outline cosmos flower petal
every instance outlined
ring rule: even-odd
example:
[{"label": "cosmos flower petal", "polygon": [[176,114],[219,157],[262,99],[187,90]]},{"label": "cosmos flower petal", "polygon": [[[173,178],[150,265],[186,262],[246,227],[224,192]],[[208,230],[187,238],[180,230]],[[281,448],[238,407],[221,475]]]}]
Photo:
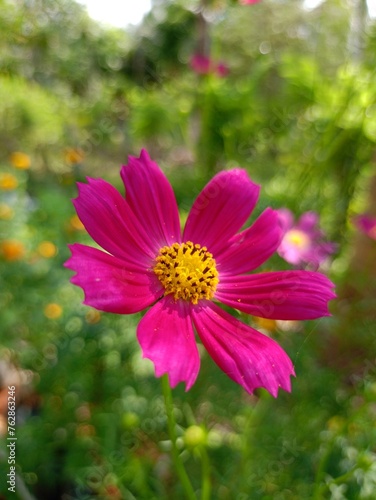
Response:
[{"label": "cosmos flower petal", "polygon": [[284,235],[277,251],[280,256],[286,261],[294,265],[308,264],[310,268],[317,269],[336,249],[336,244],[324,241],[325,235],[319,226],[319,216],[316,212],[310,211],[303,213],[298,222],[294,225],[292,213],[287,209],[278,209],[279,219],[279,223],[284,231]]},{"label": "cosmos flower petal", "polygon": [[84,290],[85,296],[84,303],[99,310],[113,313],[128,314],[138,312],[149,306],[162,296],[164,291],[156,276],[151,272],[145,269],[141,271],[136,268],[127,266],[124,261],[95,248],[77,243],[69,246],[72,254],[69,260],[65,263],[65,267],[74,270],[77,274],[70,279],[72,283],[79,286]]},{"label": "cosmos flower petal", "polygon": [[143,352],[143,357],[150,359],[155,364],[155,373],[158,378],[167,372],[171,387],[175,387],[180,382],[185,382],[187,391],[193,385],[199,372],[200,360],[194,336],[192,321],[189,314],[189,303],[185,301],[176,301],[168,295],[154,305],[146,314],[139,324],[137,330],[137,336]]},{"label": "cosmos flower petal", "polygon": [[252,271],[262,264],[275,252],[279,245],[283,234],[282,230],[278,222],[278,215],[277,211],[267,208],[259,217],[251,227],[236,235],[229,242],[228,247],[225,251],[216,255],[216,260],[221,276],[229,274],[234,275],[241,274]]},{"label": "cosmos flower petal", "polygon": [[79,217],[90,235],[103,249],[117,257],[123,259],[127,262],[146,267],[150,265],[158,249],[152,245],[148,236],[122,196],[112,185],[100,179],[94,179],[88,178],[88,184],[78,183],[79,196],[73,202]]},{"label": "cosmos flower petal", "polygon": [[246,171],[239,169],[220,172],[206,185],[195,201],[187,219],[183,237],[183,241],[192,241],[208,248],[213,255],[226,246],[227,242],[245,223],[253,209],[258,199],[260,187],[251,181]]},{"label": "cosmos flower petal", "polygon": [[292,213],[289,209],[285,208],[282,208],[277,210],[278,216],[278,221],[280,224],[283,230],[286,231],[292,227],[294,223],[294,217]]},{"label": "cosmos flower petal", "polygon": [[157,164],[151,160],[147,152],[143,149],[139,158],[130,156],[127,165],[122,167],[121,174],[126,190],[126,199],[133,211],[138,216],[150,237],[154,241],[158,248],[177,242],[181,242],[181,237],[179,215],[175,196],[171,186],[167,179]]},{"label": "cosmos flower petal", "polygon": [[308,233],[312,233],[312,235],[315,235],[318,231],[316,227],[319,223],[319,216],[316,212],[310,211],[308,211],[301,215],[301,216],[296,226],[299,229]]},{"label": "cosmos flower petal", "polygon": [[219,283],[215,297],[223,303],[246,313],[265,318],[285,320],[308,320],[330,315],[328,308],[328,301],[336,297],[331,288],[334,286],[326,276],[317,272],[301,271],[288,271],[272,272],[233,277],[225,277]]},{"label": "cosmos flower petal", "polygon": [[307,240],[309,242],[305,245],[304,240],[307,239],[305,235],[301,236],[302,245],[300,245],[290,241],[289,233],[287,233],[278,249],[278,254],[287,262],[296,266],[303,262],[303,259],[311,261],[309,258],[309,253],[311,242]]},{"label": "cosmos flower petal", "polygon": [[311,263],[311,267],[314,267],[316,270],[319,266],[319,265],[327,259],[329,255],[333,254],[337,249],[337,245],[332,242],[326,242],[318,241],[313,244],[307,253],[305,257],[307,261]]},{"label": "cosmos flower petal", "polygon": [[292,363],[288,356],[276,342],[261,333],[242,323],[213,303],[203,302],[196,306],[192,307],[192,312],[194,324],[203,344],[217,365],[233,380],[241,385],[250,393],[259,387],[263,387],[276,397],[280,387],[290,393],[291,387],[290,376],[295,375]]}]

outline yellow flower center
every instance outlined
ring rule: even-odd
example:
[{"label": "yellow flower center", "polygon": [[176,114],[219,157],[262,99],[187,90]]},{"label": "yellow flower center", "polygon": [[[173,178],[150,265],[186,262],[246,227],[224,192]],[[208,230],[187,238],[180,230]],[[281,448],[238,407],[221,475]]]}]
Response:
[{"label": "yellow flower center", "polygon": [[303,249],[309,246],[310,241],[309,237],[302,231],[293,229],[289,231],[288,231],[285,236],[285,240],[289,243],[300,249]]},{"label": "yellow flower center", "polygon": [[182,299],[197,304],[199,299],[211,299],[214,295],[217,285],[219,282],[215,259],[207,248],[189,241],[181,244],[175,242],[171,247],[166,246],[161,248],[156,259],[156,264],[153,270],[165,289],[165,295],[173,294],[175,300]]}]

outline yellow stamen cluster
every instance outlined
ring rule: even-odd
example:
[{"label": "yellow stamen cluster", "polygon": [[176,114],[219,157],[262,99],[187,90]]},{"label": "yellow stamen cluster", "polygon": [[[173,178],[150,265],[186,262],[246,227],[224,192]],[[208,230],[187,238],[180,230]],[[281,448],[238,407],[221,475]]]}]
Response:
[{"label": "yellow stamen cluster", "polygon": [[309,237],[302,231],[294,229],[292,229],[287,232],[284,237],[287,242],[300,249],[303,249],[309,246],[310,242]]},{"label": "yellow stamen cluster", "polygon": [[171,247],[166,246],[160,249],[154,269],[154,272],[165,289],[165,295],[173,294],[175,300],[182,299],[197,304],[199,299],[211,299],[214,295],[217,285],[219,282],[215,259],[207,248],[189,241],[181,244],[175,242]]}]

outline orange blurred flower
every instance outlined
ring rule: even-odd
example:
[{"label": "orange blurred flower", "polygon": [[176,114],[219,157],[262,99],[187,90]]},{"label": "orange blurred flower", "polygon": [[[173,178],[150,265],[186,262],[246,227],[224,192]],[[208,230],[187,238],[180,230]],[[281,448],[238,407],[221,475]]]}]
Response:
[{"label": "orange blurred flower", "polygon": [[269,332],[273,332],[277,330],[277,325],[276,320],[265,318],[257,317],[253,317],[254,320],[258,327]]},{"label": "orange blurred flower", "polygon": [[70,229],[77,231],[84,231],[85,229],[84,225],[82,223],[77,215],[73,215],[70,219],[69,221],[70,227]]},{"label": "orange blurred flower", "polygon": [[24,153],[20,152],[15,152],[10,155],[10,161],[12,165],[16,168],[21,169],[27,169],[30,167],[31,163],[30,157]]},{"label": "orange blurred flower", "polygon": [[38,254],[45,258],[50,258],[54,257],[57,253],[57,248],[55,244],[49,241],[42,241],[38,246]]},{"label": "orange blurred flower", "polygon": [[16,177],[9,173],[3,173],[1,174],[0,175],[0,189],[7,190],[12,190],[18,187],[18,181]]},{"label": "orange blurred flower", "polygon": [[25,253],[25,249],[24,245],[20,241],[14,240],[5,240],[0,243],[0,251],[3,258],[7,261],[15,261],[20,260],[24,257]]},{"label": "orange blurred flower", "polygon": [[67,163],[72,164],[77,164],[82,163],[82,162],[84,158],[84,153],[81,149],[77,148],[67,148],[65,151],[64,158]]},{"label": "orange blurred flower", "polygon": [[54,303],[50,303],[45,306],[44,311],[44,315],[49,319],[57,319],[61,316],[63,311],[62,307],[58,304]]},{"label": "orange blurred flower", "polygon": [[86,322],[90,324],[94,324],[98,323],[101,319],[101,315],[100,312],[94,309],[92,309],[87,312],[85,316]]}]

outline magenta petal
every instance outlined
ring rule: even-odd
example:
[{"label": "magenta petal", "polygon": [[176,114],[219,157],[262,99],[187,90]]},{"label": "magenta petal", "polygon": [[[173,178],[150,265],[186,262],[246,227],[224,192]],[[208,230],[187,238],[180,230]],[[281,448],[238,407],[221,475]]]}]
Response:
[{"label": "magenta petal", "polygon": [[316,212],[310,211],[308,211],[301,215],[301,216],[296,226],[296,228],[306,232],[306,233],[314,235],[317,231],[316,226],[318,225],[319,221],[319,216]]},{"label": "magenta petal", "polygon": [[121,176],[125,185],[126,193],[126,199],[133,211],[143,223],[146,229],[148,234],[159,248],[181,241],[179,214],[174,193],[170,184],[165,176],[157,164],[151,160],[147,152],[143,149],[139,158],[130,157],[127,165],[122,167]]},{"label": "magenta petal", "polygon": [[286,208],[282,208],[277,210],[279,222],[284,232],[292,228],[292,227],[294,223],[294,218],[292,212],[288,209]]},{"label": "magenta petal", "polygon": [[336,251],[337,246],[336,243],[319,241],[312,244],[308,251],[304,255],[304,260],[317,268],[322,263],[332,254]]},{"label": "magenta petal", "polygon": [[228,244],[228,248],[223,252],[216,256],[217,266],[221,276],[224,274],[242,274],[253,270],[257,268],[262,264],[275,252],[279,245],[282,237],[282,230],[278,222],[278,215],[277,211],[267,208],[260,216],[251,227],[236,235],[232,238]]},{"label": "magenta petal", "polygon": [[[278,250],[278,254],[287,262],[296,266],[305,261],[305,257],[307,254],[307,252],[304,248],[303,250],[297,246],[287,243],[284,240]],[[311,262],[311,260],[308,261]]]},{"label": "magenta petal", "polygon": [[295,375],[292,363],[288,356],[276,342],[264,335],[239,321],[213,303],[207,302],[192,308],[193,321],[196,329],[205,347],[218,366],[233,380],[238,383],[251,393],[257,388],[263,387],[276,397],[280,387],[289,392],[291,388],[290,376]]},{"label": "magenta petal", "polygon": [[102,311],[124,314],[128,314],[138,312],[149,306],[163,295],[163,289],[154,273],[146,270],[142,272],[129,267],[120,259],[94,248],[79,244],[70,245],[72,255],[64,265],[68,268],[74,270],[77,274],[70,279],[72,283],[79,286],[84,290],[85,296],[84,303]]},{"label": "magenta petal", "polygon": [[319,273],[306,271],[280,271],[233,277],[224,277],[219,283],[215,297],[220,301],[229,306],[253,315],[271,319],[292,320],[304,320],[317,318],[330,315],[328,308],[328,301],[336,297],[331,288],[334,286],[327,277]]},{"label": "magenta petal", "polygon": [[207,247],[210,252],[214,254],[226,246],[228,240],[241,228],[248,218],[257,201],[260,188],[251,181],[247,173],[239,168],[233,170],[220,172],[204,188],[195,201],[189,214],[184,231],[183,240],[200,244]]},{"label": "magenta petal", "polygon": [[113,186],[103,180],[88,178],[89,184],[78,183],[79,195],[73,202],[79,217],[91,237],[104,249],[115,256],[123,259],[130,264],[143,267],[149,266],[160,248],[151,245],[150,239],[130,209],[125,200]]},{"label": "magenta petal", "polygon": [[155,364],[155,373],[158,378],[167,372],[171,387],[175,387],[180,382],[186,382],[186,390],[190,389],[197,377],[200,365],[200,360],[194,336],[192,323],[189,313],[189,303],[180,300],[176,302],[170,296],[166,296],[152,307],[140,322],[137,329],[137,336],[143,352],[143,357],[150,359]]}]

